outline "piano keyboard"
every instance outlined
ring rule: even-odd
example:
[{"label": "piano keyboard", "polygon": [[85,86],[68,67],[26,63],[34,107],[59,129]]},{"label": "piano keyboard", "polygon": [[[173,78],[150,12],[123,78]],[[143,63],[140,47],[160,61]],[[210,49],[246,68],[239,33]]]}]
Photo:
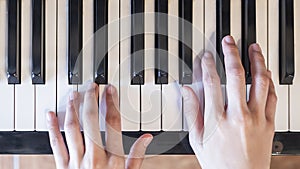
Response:
[{"label": "piano keyboard", "polygon": [[[300,153],[300,116],[299,112],[300,84],[299,68],[300,62],[297,58],[300,54],[300,20],[300,2],[291,0],[123,0],[0,0],[0,105],[1,109],[0,128],[0,153],[51,153],[48,141],[45,112],[49,110],[56,110],[63,132],[64,114],[68,95],[72,90],[83,91],[87,81],[94,81],[99,84],[101,96],[106,84],[116,85],[120,98],[120,111],[122,115],[122,131],[124,131],[124,143],[126,152],[133,141],[126,137],[136,138],[144,132],[149,132],[156,136],[147,153],[186,154],[193,153],[188,143],[187,129],[182,112],[186,108],[183,104],[179,90],[180,86],[188,85],[197,90],[199,79],[192,72],[197,68],[194,63],[197,59],[197,54],[204,50],[211,50],[215,55],[222,86],[224,101],[226,97],[226,76],[223,69],[224,61],[221,45],[221,41],[224,36],[230,34],[235,38],[239,47],[246,74],[247,100],[251,83],[250,63],[248,57],[248,46],[255,42],[260,43],[268,69],[272,71],[278,98],[278,104],[276,114],[276,134],[274,140],[273,154],[291,154]],[[104,131],[105,112],[99,108],[100,131]],[[167,150],[161,153],[161,148]]]}]

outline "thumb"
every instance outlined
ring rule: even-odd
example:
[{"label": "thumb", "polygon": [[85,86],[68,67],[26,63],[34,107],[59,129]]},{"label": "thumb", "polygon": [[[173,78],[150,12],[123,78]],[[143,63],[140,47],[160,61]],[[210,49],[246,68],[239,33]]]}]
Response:
[{"label": "thumb", "polygon": [[146,150],[151,141],[152,141],[153,137],[151,134],[145,134],[143,135],[137,139],[131,148],[130,151],[126,164],[126,169],[137,169],[141,168],[142,163],[145,155]]}]

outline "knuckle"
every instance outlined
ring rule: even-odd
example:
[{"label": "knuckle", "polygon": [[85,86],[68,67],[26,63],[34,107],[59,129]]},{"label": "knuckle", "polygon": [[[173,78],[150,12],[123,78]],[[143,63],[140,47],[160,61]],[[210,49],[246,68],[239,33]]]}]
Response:
[{"label": "knuckle", "polygon": [[264,88],[268,88],[269,84],[269,77],[266,75],[258,74],[260,75],[255,75],[253,79],[254,83],[260,87]]},{"label": "knuckle", "polygon": [[269,101],[274,104],[276,104],[278,100],[278,98],[276,94],[274,93],[272,94],[270,94],[269,97]]},{"label": "knuckle", "polygon": [[121,117],[118,115],[107,115],[107,122],[112,125],[119,124],[121,120]]},{"label": "knuckle", "polygon": [[121,158],[117,160],[110,160],[109,163],[109,168],[112,169],[116,169],[125,168],[124,159],[125,158]]},{"label": "knuckle", "polygon": [[255,52],[254,55],[255,61],[258,62],[265,64],[263,63],[265,63],[265,59],[263,55],[261,55],[263,54],[259,52]]},{"label": "knuckle", "polygon": [[235,77],[239,78],[243,78],[245,76],[245,72],[242,66],[240,65],[234,65],[232,66],[231,66],[227,68],[228,73]]},{"label": "knuckle", "polygon": [[64,127],[66,131],[71,131],[77,128],[78,126],[78,122],[75,120],[67,120],[64,126]]},{"label": "knuckle", "polygon": [[232,45],[228,46],[228,47],[224,49],[224,52],[230,55],[235,55],[235,56],[239,55],[239,51],[236,45]]},{"label": "knuckle", "polygon": [[50,141],[51,147],[56,147],[58,145],[60,138],[58,135],[54,135],[51,139],[50,137]]},{"label": "knuckle", "polygon": [[207,85],[220,84],[220,79],[218,75],[213,73],[207,72],[206,71],[203,77],[203,83]]},{"label": "knuckle", "polygon": [[268,125],[268,130],[272,135],[275,131],[275,126],[274,122],[269,122]]}]

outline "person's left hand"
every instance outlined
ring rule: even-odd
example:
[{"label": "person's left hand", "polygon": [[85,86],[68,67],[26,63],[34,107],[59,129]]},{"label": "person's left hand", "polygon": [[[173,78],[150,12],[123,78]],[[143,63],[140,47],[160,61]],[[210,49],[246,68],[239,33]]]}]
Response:
[{"label": "person's left hand", "polygon": [[98,109],[97,101],[99,90],[97,84],[91,84],[85,94],[83,108],[82,119],[84,134],[84,138],[83,140],[78,119],[79,105],[79,93],[75,92],[71,93],[68,103],[64,126],[68,150],[67,149],[59,128],[58,119],[53,111],[47,114],[49,131],[50,142],[53,152],[57,169],[77,169],[86,168],[90,169],[95,168],[134,169],[138,169],[141,167],[144,155],[147,147],[150,143],[153,137],[149,134],[142,135],[134,144],[131,148],[127,161],[125,162],[122,140],[121,125],[121,119],[118,106],[118,95],[115,88],[110,85],[106,88],[105,93],[103,98],[106,102],[106,146],[104,147],[102,143],[99,126]]}]

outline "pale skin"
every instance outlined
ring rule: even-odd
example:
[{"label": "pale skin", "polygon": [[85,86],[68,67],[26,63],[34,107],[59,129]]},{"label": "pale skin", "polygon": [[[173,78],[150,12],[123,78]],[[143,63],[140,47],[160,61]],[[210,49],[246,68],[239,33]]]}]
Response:
[{"label": "pale skin", "polygon": [[[229,169],[266,169],[270,167],[271,151],[272,141],[274,134],[274,120],[277,98],[271,76],[271,72],[266,69],[263,56],[260,47],[256,44],[252,44],[249,48],[249,55],[251,63],[252,83],[249,101],[246,101],[246,91],[244,71],[240,58],[238,50],[232,37],[228,36],[223,39],[222,45],[224,53],[226,76],[227,74],[227,93],[228,101],[225,107],[223,103],[221,87],[214,60],[210,53],[205,53],[201,60],[203,84],[204,88],[205,108],[201,107],[203,100],[199,100],[196,93],[189,87],[184,87],[182,91],[184,99],[184,103],[185,107],[189,107],[184,113],[189,126],[189,131],[190,143],[197,157],[202,169],[212,169],[216,168]],[[59,129],[58,120],[54,112],[47,113],[49,130],[50,142],[58,169],[79,168],[89,168],[139,169],[142,164],[146,149],[153,137],[149,134],[142,135],[134,144],[127,159],[124,156],[121,133],[121,120],[118,105],[118,96],[115,88],[111,85],[106,88],[104,95],[106,107],[106,146],[104,147],[101,140],[97,110],[98,85],[91,84],[84,97],[83,120],[83,129],[85,134],[83,140],[80,130],[80,125],[78,119],[78,93],[74,92],[71,94],[67,108],[65,122],[65,130],[67,145],[64,142]],[[209,114],[217,122],[212,133],[206,139],[205,135],[210,132],[208,129],[211,121],[203,118],[202,114]]]},{"label": "pale skin", "polygon": [[210,121],[206,122],[202,115],[200,104],[195,92],[190,87],[184,87],[183,92],[184,100],[184,104],[189,107],[185,113],[190,131],[190,142],[199,162],[203,169],[216,169],[220,168],[225,169],[270,169],[272,141],[274,134],[274,120],[277,98],[271,76],[271,72],[267,70],[261,50],[258,44],[252,44],[249,48],[249,55],[251,64],[252,84],[250,91],[250,97],[247,103],[246,98],[245,73],[240,58],[237,46],[235,44],[234,40],[231,36],[227,36],[223,40],[222,44],[223,48],[227,81],[227,87],[228,102],[226,106],[223,106],[222,94],[219,77],[218,77],[214,60],[210,53],[205,53],[201,61],[205,103],[204,115],[210,113],[216,118],[218,123],[210,136],[204,139],[208,127]]},{"label": "pale skin", "polygon": [[118,95],[114,86],[108,86],[106,89],[104,95],[107,113],[106,118],[106,146],[104,147],[101,140],[98,116],[98,107],[97,100],[99,89],[96,84],[91,84],[84,96],[83,116],[84,142],[80,130],[80,124],[78,120],[78,115],[79,93],[73,92],[70,96],[67,108],[64,126],[67,144],[69,150],[68,152],[59,129],[58,120],[54,112],[48,112],[48,123],[50,142],[53,152],[57,169],[115,169],[138,169],[141,167],[147,146],[148,146],[153,138],[151,134],[145,134],[138,138],[131,148],[130,153],[126,161],[123,150],[121,128],[120,115],[118,105]]}]

